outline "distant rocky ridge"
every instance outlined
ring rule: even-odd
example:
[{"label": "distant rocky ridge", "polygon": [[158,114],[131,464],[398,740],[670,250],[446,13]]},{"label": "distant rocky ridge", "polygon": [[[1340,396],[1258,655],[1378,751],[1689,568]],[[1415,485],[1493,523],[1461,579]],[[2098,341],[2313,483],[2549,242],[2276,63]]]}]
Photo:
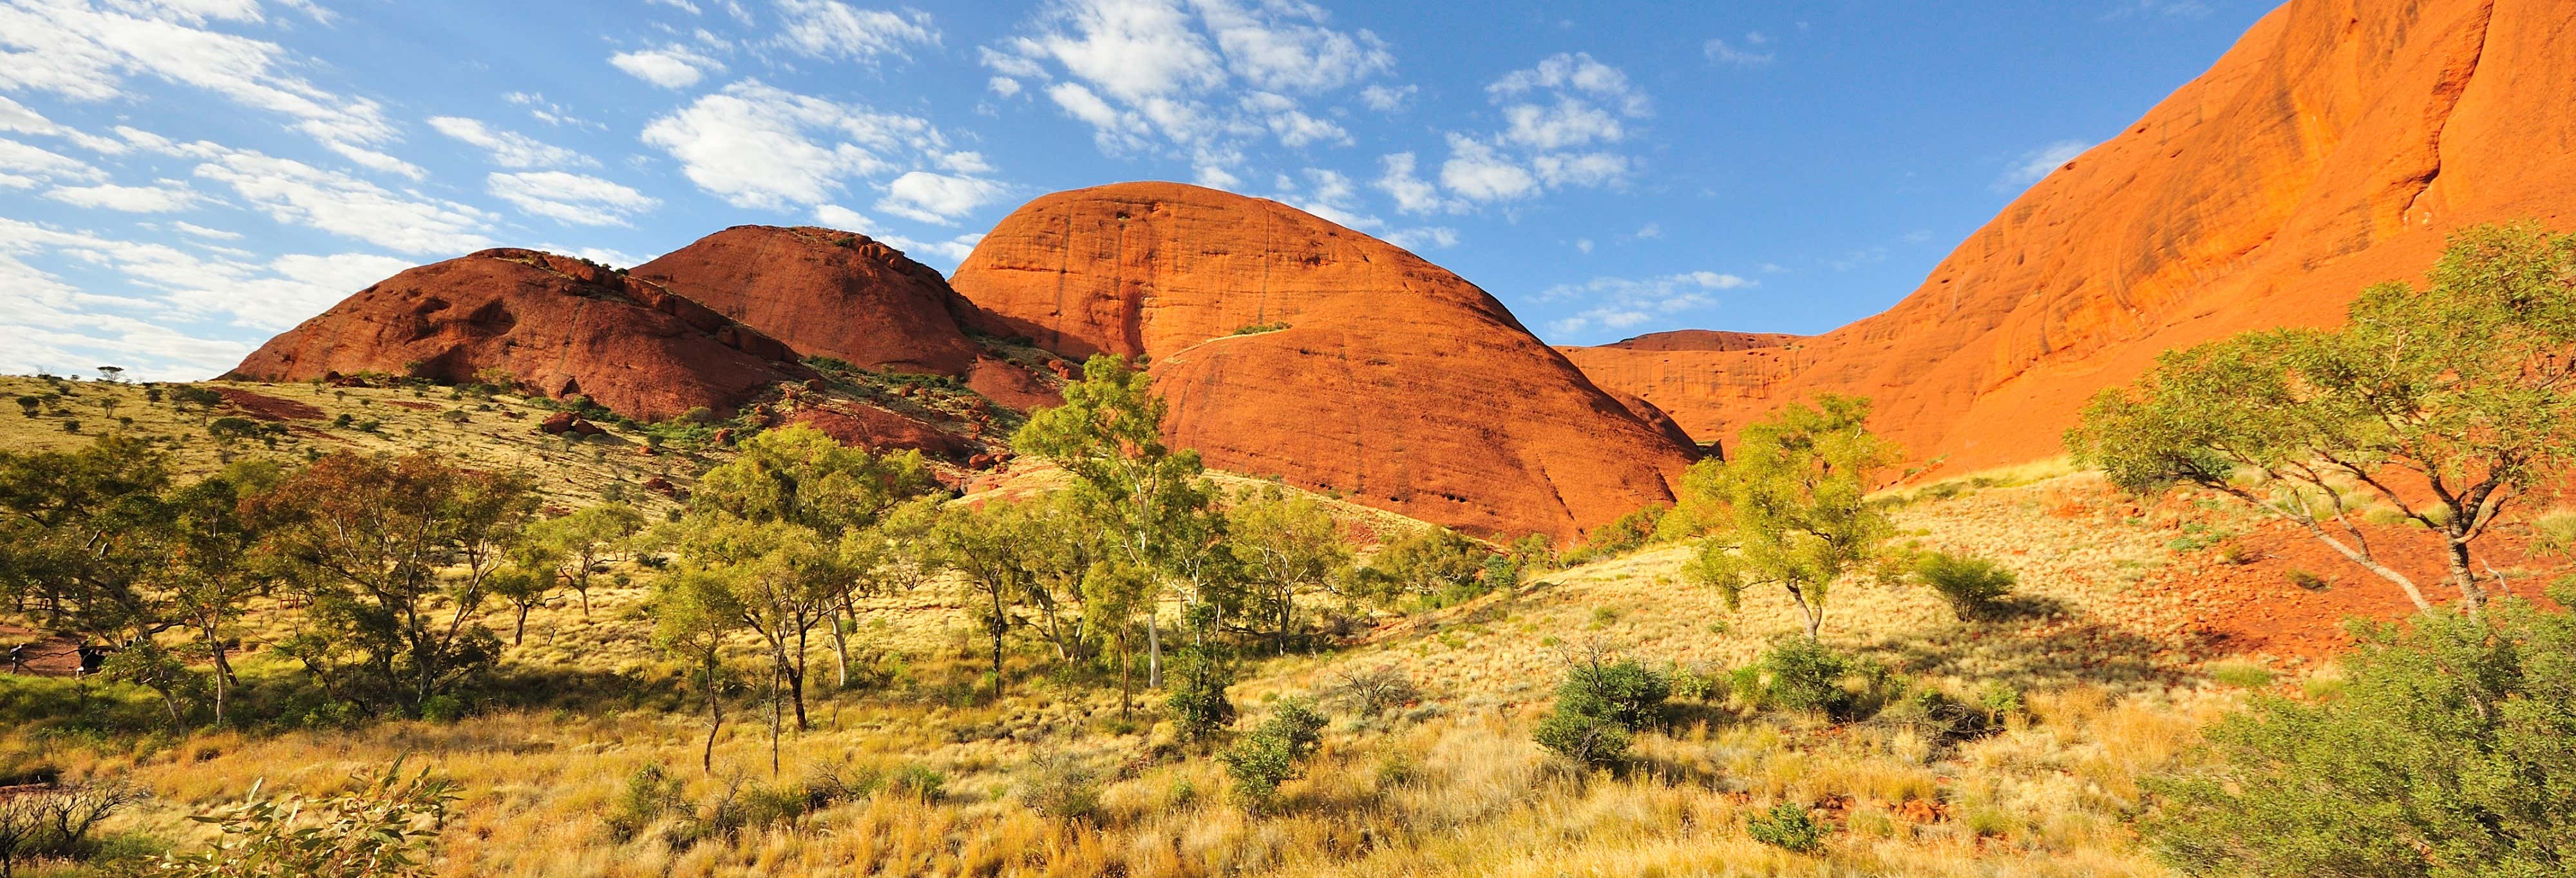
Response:
[{"label": "distant rocky ridge", "polygon": [[1600,389],[1480,288],[1402,249],[1273,201],[1174,183],[1128,183],[1046,195],[1015,211],[987,235],[953,275],[954,286],[978,307],[978,323],[994,334],[1026,337],[1069,358],[1101,352],[1150,358],[1157,388],[1172,405],[1167,429],[1176,444],[1198,449],[1210,465],[1240,473],[1283,476],[1290,483],[1482,535],[1541,533],[1564,540],[1650,503],[1670,501],[1671,483],[1695,454],[1686,437],[1648,423],[1653,416]]},{"label": "distant rocky ridge", "polygon": [[2060,454],[2059,436],[2091,393],[2141,375],[2159,352],[2259,327],[2334,324],[2353,295],[2376,281],[2420,279],[2454,228],[2531,217],[2563,229],[2576,221],[2576,16],[2564,0],[2294,0],[2261,20],[2209,72],[2178,90],[2137,123],[2044,178],[1942,262],[1914,293],[1884,313],[1819,336],[1760,346],[1707,346],[1675,333],[1565,352],[1600,384],[1653,401],[1701,440],[1721,439],[1781,404],[1825,391],[1874,397],[1881,429],[1945,473]]}]

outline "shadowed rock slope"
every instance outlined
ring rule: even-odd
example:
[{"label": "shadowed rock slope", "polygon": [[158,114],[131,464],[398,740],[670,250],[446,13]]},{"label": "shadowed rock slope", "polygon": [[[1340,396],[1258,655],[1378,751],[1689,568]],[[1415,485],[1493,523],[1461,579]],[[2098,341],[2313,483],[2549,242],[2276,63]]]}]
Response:
[{"label": "shadowed rock slope", "polygon": [[2352,295],[2376,281],[2420,278],[2454,228],[2532,216],[2561,229],[2576,219],[2576,15],[2560,0],[2295,0],[2264,18],[2206,74],[2181,88],[2135,124],[2044,178],[1942,262],[1918,290],[1886,312],[1817,337],[1751,347],[1685,341],[1567,350],[1595,381],[1655,402],[1701,440],[1719,439],[1785,402],[1827,391],[1875,397],[1881,429],[1948,473],[2060,454],[2059,436],[2093,392],[2139,376],[2158,352],[2264,326],[2336,324]]},{"label": "shadowed rock slope", "polygon": [[274,382],[370,373],[470,383],[492,368],[505,370],[524,388],[558,398],[579,394],[629,417],[658,421],[702,406],[723,415],[775,385],[812,377],[788,346],[685,297],[573,257],[518,249],[494,249],[407,270],[368,288],[263,345],[232,371],[238,376]]},{"label": "shadowed rock slope", "polygon": [[1056,193],[1022,206],[985,237],[951,280],[981,311],[975,320],[995,335],[1020,336],[1071,358],[1102,352],[1151,357],[1157,388],[1172,405],[1167,430],[1175,444],[1200,450],[1210,466],[1247,474],[1277,475],[1300,487],[1343,492],[1354,501],[1481,534],[1545,533],[1565,539],[1648,503],[1670,500],[1670,483],[1692,455],[1686,443],[1655,429],[1528,332],[1500,303],[1472,284],[1400,248],[1274,202],[1173,183],[1131,183]]}]

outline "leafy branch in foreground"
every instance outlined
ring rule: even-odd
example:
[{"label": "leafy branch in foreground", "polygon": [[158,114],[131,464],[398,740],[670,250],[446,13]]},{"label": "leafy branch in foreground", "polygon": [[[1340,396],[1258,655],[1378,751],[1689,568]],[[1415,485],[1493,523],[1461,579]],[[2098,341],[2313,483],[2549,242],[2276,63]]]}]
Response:
[{"label": "leafy branch in foreground", "polygon": [[2296,524],[2346,558],[2399,587],[2422,610],[2434,606],[2421,585],[2395,567],[2363,526],[2368,515],[2389,512],[2441,535],[2440,556],[2450,584],[2472,614],[2488,597],[2472,550],[2512,501],[2566,472],[2576,441],[2576,235],[2552,235],[2534,224],[2477,227],[2457,234],[2421,290],[2399,282],[2373,286],[2350,306],[2348,325],[2340,330],[2282,329],[2251,333],[2166,354],[2135,387],[2103,391],[2065,439],[2080,461],[2103,468],[2115,485],[2148,494],[2182,483],[2213,490]]},{"label": "leafy branch in foreground", "polygon": [[145,874],[159,878],[411,878],[433,874],[428,863],[450,805],[459,798],[452,782],[431,777],[428,768],[406,776],[399,760],[372,778],[360,774],[361,788],[332,797],[264,797],[256,784],[247,801],[215,815],[191,818],[221,828],[221,838],[209,848],[188,854],[168,856]]}]

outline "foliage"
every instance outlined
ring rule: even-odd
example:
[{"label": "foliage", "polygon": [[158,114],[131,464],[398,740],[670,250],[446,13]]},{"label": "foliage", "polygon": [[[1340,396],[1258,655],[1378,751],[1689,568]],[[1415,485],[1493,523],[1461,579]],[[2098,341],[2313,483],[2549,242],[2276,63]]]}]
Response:
[{"label": "foliage", "polygon": [[427,768],[405,777],[399,761],[372,779],[361,776],[359,790],[325,798],[300,796],[264,797],[256,785],[247,802],[217,814],[192,819],[217,826],[223,835],[211,848],[166,858],[147,874],[161,878],[411,878],[432,875],[429,859],[451,804],[458,798],[452,783],[431,777]]},{"label": "foliage", "polygon": [[1809,808],[1793,802],[1781,802],[1766,811],[1749,814],[1746,819],[1747,834],[1755,841],[1794,853],[1811,854],[1821,850],[1825,836],[1833,830],[1830,824],[1816,819]]},{"label": "foliage", "polygon": [[1674,509],[1669,506],[1658,504],[1637,509],[1591,531],[1582,544],[1562,557],[1559,562],[1568,568],[1634,551],[1656,541],[1663,522]]},{"label": "foliage", "polygon": [[143,792],[120,781],[48,786],[30,790],[17,790],[0,797],[0,878],[13,877],[17,863],[38,859],[87,860],[98,853],[98,843],[89,836],[101,821],[141,799]]},{"label": "foliage", "polygon": [[1913,574],[1941,595],[1960,619],[1965,620],[1989,615],[1999,602],[2008,597],[2018,582],[2017,574],[1989,560],[1968,555],[1933,551],[1917,556],[1913,565]]},{"label": "foliage", "polygon": [[1167,704],[1178,731],[1185,740],[1203,745],[1213,741],[1231,727],[1237,710],[1225,692],[1236,679],[1236,668],[1220,652],[1222,648],[1214,644],[1201,643],[1180,651],[1177,667],[1178,682],[1167,695]]},{"label": "foliage", "polygon": [[1565,681],[1559,686],[1554,711],[1540,722],[1533,737],[1540,745],[1585,765],[1611,765],[1624,759],[1631,734],[1660,723],[1662,706],[1671,694],[1671,679],[1632,659],[1613,661],[1600,650],[1590,650],[1572,663]]},{"label": "foliage", "polygon": [[[2148,826],[2157,851],[2186,873],[2197,875],[2562,876],[2576,852],[2576,696],[2576,616],[2508,598],[2481,619],[2439,610],[2418,615],[2405,625],[2357,625],[2363,644],[2342,660],[2347,681],[2338,694],[2310,702],[2263,695],[2249,712],[2230,717],[2208,730],[2210,764],[2161,779],[2151,787],[2165,802]],[[2562,607],[2576,600],[2576,591],[2552,594]]]},{"label": "foliage", "polygon": [[[2464,604],[2474,610],[2485,598],[2472,548],[2516,498],[2565,472],[2576,447],[2576,359],[2566,353],[2576,342],[2576,235],[2553,235],[2529,223],[2472,228],[2456,233],[2422,289],[2394,282],[2363,290],[2342,330],[2283,329],[2254,332],[2162,355],[2156,368],[2131,388],[2105,390],[2065,438],[2081,462],[2101,467],[2116,485],[2143,494],[2183,483],[2213,490],[2301,526],[2315,538],[2398,587],[2422,610],[2433,605],[2418,583],[2383,560],[2360,525],[2368,509],[2388,509],[2443,536],[2438,554]],[[2427,496],[2436,502],[2418,506],[2406,501]]]},{"label": "foliage", "polygon": [[1033,757],[1026,769],[1018,791],[1022,802],[1039,813],[1052,818],[1069,820],[1093,817],[1099,809],[1101,792],[1099,772],[1083,759],[1068,753],[1050,752]]},{"label": "foliage", "polygon": [[1290,497],[1276,485],[1249,490],[1226,511],[1228,545],[1238,561],[1238,569],[1250,591],[1251,614],[1271,621],[1273,648],[1284,656],[1291,636],[1296,600],[1301,595],[1326,588],[1346,574],[1353,556],[1341,540],[1338,524],[1309,496]]},{"label": "foliage", "polygon": [[1883,665],[1842,654],[1812,639],[1787,638],[1768,651],[1750,668],[1752,686],[1741,687],[1762,707],[1798,711],[1816,711],[1841,720],[1864,719],[1901,694],[1902,686]]},{"label": "foliage", "polygon": [[1446,528],[1429,528],[1404,535],[1385,544],[1358,576],[1364,585],[1382,600],[1410,597],[1432,607],[1451,605],[1483,594],[1486,589],[1482,574],[1493,553],[1475,541]]},{"label": "foliage", "polygon": [[326,456],[245,505],[268,531],[266,555],[310,604],[304,629],[280,648],[305,664],[329,692],[372,709],[389,705],[417,717],[423,705],[495,660],[499,640],[476,619],[493,576],[503,568],[507,551],[537,507],[532,483],[521,474],[466,471],[429,452],[397,459],[343,453]]},{"label": "foliage", "polygon": [[1337,672],[1325,691],[1325,698],[1347,712],[1364,717],[1373,717],[1387,710],[1415,702],[1421,698],[1421,693],[1414,683],[1399,667],[1383,665],[1369,668],[1347,668]]},{"label": "foliage", "polygon": [[1870,406],[1866,399],[1825,395],[1813,406],[1796,403],[1742,431],[1734,458],[1714,471],[1710,493],[1724,503],[1726,529],[1705,540],[1686,572],[1692,579],[1716,587],[1731,608],[1739,603],[1742,589],[1751,584],[1784,587],[1802,612],[1810,640],[1819,636],[1829,590],[1838,580],[1886,561],[1885,543],[1895,530],[1885,510],[1867,498],[1877,471],[1899,459],[1898,451],[1865,428]]},{"label": "foliage", "polygon": [[1303,699],[1292,698],[1280,701],[1269,718],[1219,756],[1233,784],[1232,793],[1248,810],[1259,812],[1275,805],[1278,789],[1283,782],[1303,776],[1305,763],[1321,745],[1321,732],[1328,719]]}]

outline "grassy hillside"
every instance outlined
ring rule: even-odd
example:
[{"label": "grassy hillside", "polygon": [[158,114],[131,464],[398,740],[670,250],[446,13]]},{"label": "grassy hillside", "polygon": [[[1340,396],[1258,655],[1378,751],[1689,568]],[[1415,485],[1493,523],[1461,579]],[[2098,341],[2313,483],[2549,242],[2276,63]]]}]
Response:
[{"label": "grassy hillside", "polygon": [[[696,767],[706,718],[679,668],[650,648],[641,575],[594,590],[591,612],[565,601],[539,610],[502,665],[533,694],[451,723],[392,722],[271,732],[97,737],[78,717],[154,710],[142,700],[65,681],[4,678],[12,718],[0,767],[54,766],[72,777],[125,774],[149,786],[156,798],[109,827],[137,845],[194,841],[207,832],[184,817],[237,800],[253,785],[320,792],[346,787],[349,775],[405,757],[458,781],[464,797],[446,832],[439,874],[537,876],[917,874],[1054,875],[1646,875],[1651,874],[2160,875],[2131,832],[2140,777],[2178,759],[2203,721],[2241,700],[2244,686],[2291,685],[2249,657],[2228,658],[2165,584],[2199,575],[2217,549],[2190,541],[2216,513],[2185,504],[2138,510],[2087,477],[2067,475],[2024,486],[1930,492],[1902,510],[1908,540],[1989,554],[2021,575],[2023,613],[2003,620],[1964,623],[1919,586],[1847,585],[1832,598],[1826,641],[1883,664],[1893,676],[1986,710],[1993,727],[1969,734],[1902,709],[1843,726],[1797,711],[1761,709],[1722,681],[1800,624],[1779,593],[1754,590],[1737,613],[1677,576],[1682,550],[1657,549],[1536,578],[1516,591],[1388,623],[1343,649],[1256,660],[1231,693],[1251,726],[1287,697],[1317,695],[1334,715],[1315,763],[1260,815],[1231,802],[1220,763],[1178,742],[1156,699],[1122,716],[1114,687],[1054,670],[1035,643],[1015,643],[1011,663],[1024,677],[998,702],[979,690],[981,635],[962,590],[943,583],[867,601],[853,630],[847,683],[818,639],[813,731],[784,733],[772,771],[769,726],[745,669],[709,775]],[[1704,683],[1681,694],[1668,726],[1640,735],[1631,769],[1590,772],[1551,757],[1529,739],[1572,655],[1606,649]],[[1835,830],[1813,856],[1752,841],[1746,822],[1782,802],[1813,807]],[[548,455],[572,471],[566,486],[621,477],[598,459],[494,430],[472,444],[478,453]],[[1418,692],[1380,713],[1337,699],[1351,676],[1393,670]],[[280,399],[347,406],[327,390],[261,387]],[[402,423],[430,437],[460,432],[420,417]],[[753,642],[733,645],[740,669],[757,665]],[[1065,817],[1067,788],[1097,800]],[[249,676],[283,670],[254,658]],[[414,398],[391,393],[363,410]]]}]

